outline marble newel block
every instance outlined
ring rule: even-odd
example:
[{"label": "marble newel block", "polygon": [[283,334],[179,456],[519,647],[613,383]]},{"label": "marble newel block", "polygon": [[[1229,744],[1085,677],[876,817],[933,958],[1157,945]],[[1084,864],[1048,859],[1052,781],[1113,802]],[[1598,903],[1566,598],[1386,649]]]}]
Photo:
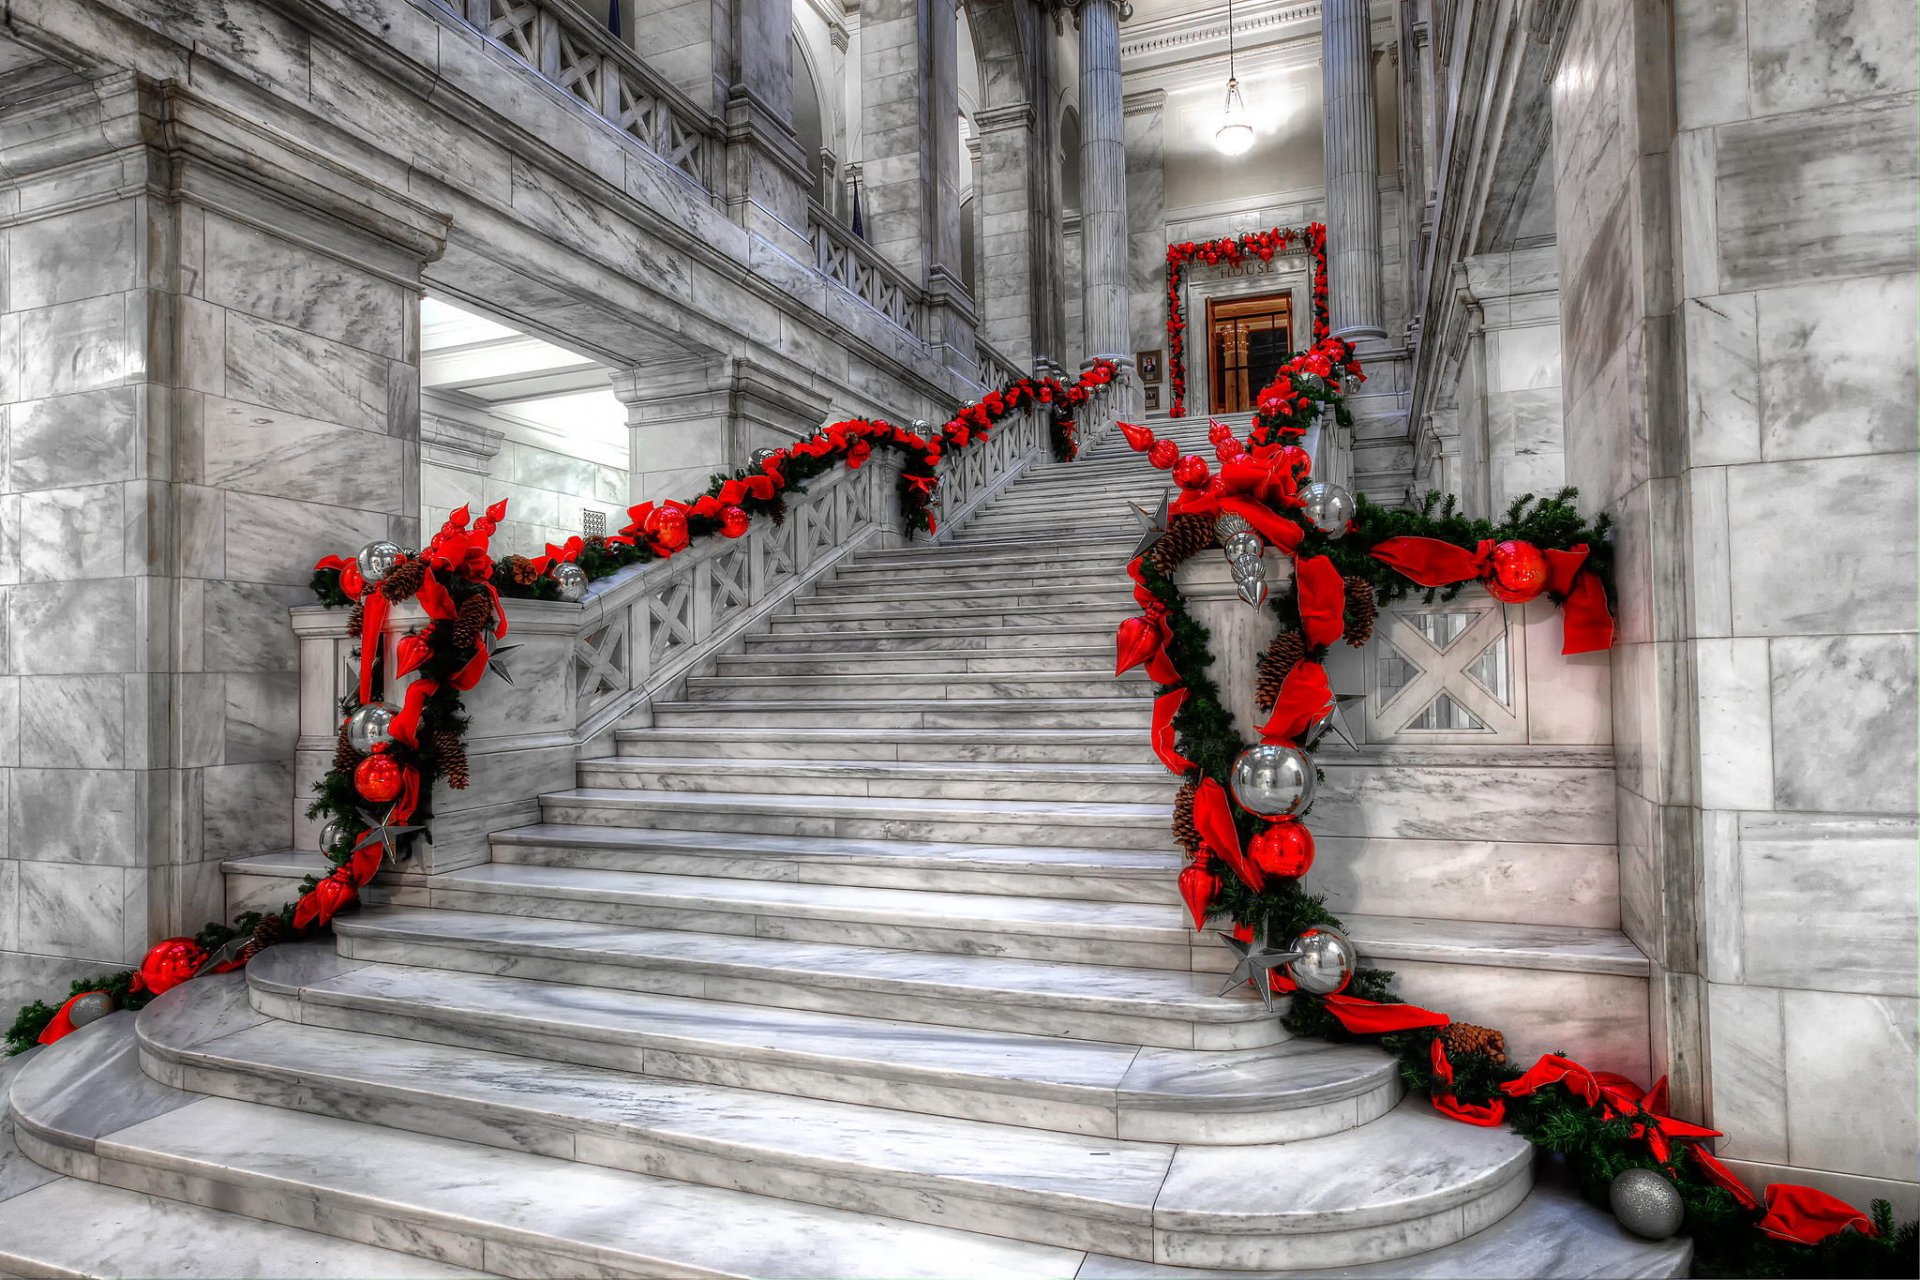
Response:
[{"label": "marble newel block", "polygon": [[[432,796],[431,841],[420,841],[413,871],[444,872],[486,861],[488,832],[537,821],[539,794],[573,787],[576,751],[573,735],[576,720],[572,660],[583,613],[580,606],[537,601],[505,601],[509,630],[498,646],[518,646],[500,658],[513,683],[491,674],[463,699],[470,726],[466,744],[472,784],[460,791],[439,782]],[[318,849],[318,825],[304,816],[314,785],[329,770],[341,718],[341,699],[355,690],[358,666],[352,654],[355,642],[344,634],[346,611],[306,605],[291,613],[301,650],[301,718],[294,804],[295,848]],[[417,605],[411,602],[393,612],[383,642],[390,669],[395,641],[427,622]],[[403,677],[376,688],[375,695],[400,706],[413,677]]]}]

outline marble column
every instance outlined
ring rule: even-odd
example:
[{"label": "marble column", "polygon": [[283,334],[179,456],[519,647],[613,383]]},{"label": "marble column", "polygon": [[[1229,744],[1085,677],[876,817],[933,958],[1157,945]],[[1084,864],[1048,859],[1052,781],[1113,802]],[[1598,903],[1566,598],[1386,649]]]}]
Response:
[{"label": "marble column", "polygon": [[1119,50],[1119,12],[1116,0],[1082,0],[1078,10],[1080,41],[1083,307],[1082,311],[1087,357],[1130,358],[1128,318],[1128,253],[1125,125]]},{"label": "marble column", "polygon": [[302,601],[314,560],[383,537],[410,544],[419,537],[419,272],[443,248],[447,221],[398,192],[177,88],[118,73],[0,115],[2,260],[12,265],[0,313],[0,627],[0,1001],[45,994],[90,968],[136,960],[151,939],[225,917],[220,860],[289,846],[294,839],[297,649],[286,611]]},{"label": "marble column", "polygon": [[1135,351],[1165,348],[1167,319],[1165,254],[1166,248],[1164,160],[1164,125],[1167,92],[1157,89],[1128,95],[1125,101],[1126,155],[1126,193],[1129,248],[1128,263],[1130,349]]},{"label": "marble column", "polygon": [[1321,8],[1324,99],[1324,150],[1330,322],[1333,333],[1365,347],[1386,339],[1381,306],[1381,238],[1378,199],[1378,165],[1369,8],[1367,0],[1324,0]]}]

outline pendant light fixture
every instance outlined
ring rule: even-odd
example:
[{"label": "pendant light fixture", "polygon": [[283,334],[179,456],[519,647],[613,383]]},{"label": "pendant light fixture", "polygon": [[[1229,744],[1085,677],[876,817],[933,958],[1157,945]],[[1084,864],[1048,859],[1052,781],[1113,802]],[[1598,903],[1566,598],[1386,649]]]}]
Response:
[{"label": "pendant light fixture", "polygon": [[1227,12],[1229,45],[1229,77],[1226,90],[1226,101],[1221,124],[1215,135],[1215,146],[1223,155],[1236,156],[1246,153],[1254,143],[1255,135],[1249,112],[1238,86],[1233,26],[1233,0],[1228,0]]}]

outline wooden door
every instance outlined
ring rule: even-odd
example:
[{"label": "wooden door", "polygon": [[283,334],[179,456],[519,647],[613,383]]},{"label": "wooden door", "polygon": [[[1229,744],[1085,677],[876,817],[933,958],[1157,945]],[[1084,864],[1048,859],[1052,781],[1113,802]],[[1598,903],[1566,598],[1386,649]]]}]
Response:
[{"label": "wooden door", "polygon": [[1284,293],[1250,298],[1208,301],[1210,413],[1225,414],[1251,411],[1257,397],[1291,353],[1291,294]]}]

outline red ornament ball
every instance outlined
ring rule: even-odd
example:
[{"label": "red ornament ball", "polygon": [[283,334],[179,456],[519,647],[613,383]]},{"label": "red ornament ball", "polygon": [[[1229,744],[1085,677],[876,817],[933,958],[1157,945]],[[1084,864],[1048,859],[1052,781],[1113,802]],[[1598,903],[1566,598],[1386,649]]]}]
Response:
[{"label": "red ornament ball", "polygon": [[1155,441],[1147,452],[1148,462],[1157,469],[1170,470],[1180,461],[1179,446],[1172,440],[1162,439]]},{"label": "red ornament ball", "polygon": [[1302,823],[1295,821],[1283,821],[1272,825],[1255,835],[1250,843],[1249,853],[1255,864],[1270,875],[1295,878],[1305,875],[1314,862],[1315,846],[1312,835]]},{"label": "red ornament ball", "polygon": [[1172,477],[1179,486],[1186,489],[1205,489],[1212,475],[1205,459],[1197,455],[1188,455],[1181,458],[1172,470]]},{"label": "red ornament ball", "polygon": [[1490,594],[1507,603],[1525,603],[1539,596],[1546,589],[1549,573],[1547,560],[1543,553],[1531,544],[1515,540],[1500,542],[1492,551],[1490,572],[1486,585]]},{"label": "red ornament ball", "polygon": [[674,507],[663,507],[649,513],[643,530],[650,540],[669,553],[682,549],[688,545],[690,538],[687,518],[684,512]]},{"label": "red ornament ball", "polygon": [[191,937],[173,937],[155,944],[147,953],[131,981],[132,988],[158,995],[192,978],[207,957],[205,952]]},{"label": "red ornament ball", "polygon": [[720,516],[720,531],[727,538],[738,538],[748,532],[750,521],[748,514],[738,506],[727,506],[722,509]]},{"label": "red ornament ball", "polygon": [[356,789],[363,798],[374,803],[387,803],[396,799],[404,788],[404,766],[390,756],[378,751],[363,760],[355,767],[354,778]]}]

